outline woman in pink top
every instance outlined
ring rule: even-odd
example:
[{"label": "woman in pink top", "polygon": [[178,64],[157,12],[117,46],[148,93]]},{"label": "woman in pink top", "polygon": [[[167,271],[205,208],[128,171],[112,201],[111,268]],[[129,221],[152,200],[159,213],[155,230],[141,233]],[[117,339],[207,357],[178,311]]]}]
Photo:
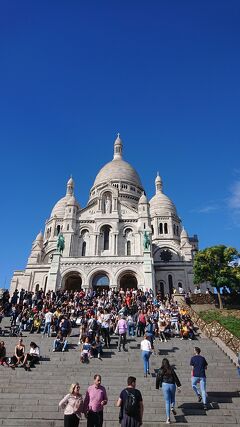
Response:
[{"label": "woman in pink top", "polygon": [[83,412],[83,399],[81,394],[80,393],[80,387],[79,383],[76,383],[71,385],[70,389],[70,393],[67,394],[59,403],[59,407],[64,410],[64,427],[78,427],[79,425],[79,421],[81,417],[81,413]]}]

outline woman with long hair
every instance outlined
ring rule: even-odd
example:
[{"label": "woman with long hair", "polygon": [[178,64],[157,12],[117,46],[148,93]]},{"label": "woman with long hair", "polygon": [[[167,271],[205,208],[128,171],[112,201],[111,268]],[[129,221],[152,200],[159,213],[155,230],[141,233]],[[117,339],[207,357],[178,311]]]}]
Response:
[{"label": "woman with long hair", "polygon": [[14,367],[21,365],[19,364],[22,363],[23,363],[25,356],[25,346],[23,343],[23,339],[21,338],[20,337],[18,343],[15,347],[14,355],[12,358],[12,364],[9,366]]},{"label": "woman with long hair", "polygon": [[165,401],[166,409],[166,416],[167,418],[166,423],[169,424],[171,423],[170,418],[170,410],[176,416],[175,404],[175,400],[176,386],[180,391],[181,384],[177,375],[173,367],[169,363],[168,359],[164,358],[162,361],[162,364],[156,378],[156,387],[158,390],[160,386],[163,391],[163,396]]},{"label": "woman with long hair", "polygon": [[[25,355],[23,363],[24,369],[30,371],[30,368],[40,361],[40,350],[38,345],[34,342],[30,342],[30,348],[29,352]],[[29,363],[26,362],[30,361],[29,362]]]},{"label": "woman with long hair", "polygon": [[75,384],[71,384],[69,392],[59,403],[59,407],[64,410],[64,427],[78,427],[81,416],[81,414],[83,411],[83,399],[81,394],[80,393],[80,387],[79,383],[73,383]]}]

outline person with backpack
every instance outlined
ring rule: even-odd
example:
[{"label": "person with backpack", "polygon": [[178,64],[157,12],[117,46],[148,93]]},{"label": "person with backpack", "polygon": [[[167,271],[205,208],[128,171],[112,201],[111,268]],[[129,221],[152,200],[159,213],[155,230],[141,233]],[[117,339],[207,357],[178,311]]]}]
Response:
[{"label": "person with backpack", "polygon": [[176,415],[175,406],[175,401],[176,385],[180,391],[181,384],[178,377],[173,368],[169,363],[168,359],[164,358],[162,361],[162,365],[157,375],[156,380],[156,389],[162,388],[166,407],[166,418],[167,416],[166,424],[171,424],[170,417],[170,410],[174,416]]},{"label": "person with backpack", "polygon": [[118,400],[116,404],[117,407],[120,407],[119,420],[121,424],[121,427],[138,427],[142,425],[143,413],[144,409],[143,405],[143,401],[141,393],[136,387],[136,378],[130,375],[127,380],[127,387],[121,392]]}]

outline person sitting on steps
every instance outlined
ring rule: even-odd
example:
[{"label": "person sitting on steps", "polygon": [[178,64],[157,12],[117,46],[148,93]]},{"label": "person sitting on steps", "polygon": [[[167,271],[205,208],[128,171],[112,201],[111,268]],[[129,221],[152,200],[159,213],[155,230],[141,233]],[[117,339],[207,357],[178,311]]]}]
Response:
[{"label": "person sitting on steps", "polygon": [[53,343],[53,352],[57,351],[61,351],[63,352],[67,351],[68,347],[68,342],[66,337],[64,337],[61,331],[59,331],[56,338]]}]

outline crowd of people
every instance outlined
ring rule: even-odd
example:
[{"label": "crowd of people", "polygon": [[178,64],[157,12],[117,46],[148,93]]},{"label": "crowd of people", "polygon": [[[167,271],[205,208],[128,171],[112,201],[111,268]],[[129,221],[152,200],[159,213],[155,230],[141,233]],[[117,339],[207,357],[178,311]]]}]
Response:
[{"label": "crowd of people", "polygon": [[[154,296],[151,290],[143,292],[139,289],[118,290],[109,289],[100,291],[89,290],[87,293],[83,290],[73,292],[65,291],[49,292],[45,295],[43,291],[39,290],[33,293],[22,290],[14,292],[11,298],[7,293],[1,303],[0,309],[1,317],[9,316],[11,328],[16,328],[20,335],[27,330],[31,334],[40,334],[44,337],[52,337],[52,351],[69,351],[69,339],[72,329],[78,327],[79,333],[80,363],[87,363],[94,357],[100,359],[104,356],[104,352],[115,345],[112,341],[113,334],[118,336],[117,347],[118,351],[128,351],[127,340],[134,336],[142,338],[140,345],[143,363],[144,377],[150,375],[150,357],[155,351],[155,341],[166,342],[173,337],[178,337],[183,340],[190,340],[195,339],[196,331],[187,310],[176,303],[173,298],[168,295],[164,298],[161,294]],[[84,413],[88,419],[88,427],[102,427],[102,408],[107,402],[106,393],[97,407],[91,404],[91,393],[98,395],[96,389],[101,388],[101,375],[96,375],[94,379],[94,386],[88,391],[84,400],[79,393],[80,386],[76,383],[71,386],[71,391],[59,404],[64,410],[64,427],[74,427],[78,425],[80,413]],[[143,406],[141,392],[136,389],[136,378],[128,377],[127,388],[121,392],[117,404],[120,408],[120,419],[122,427],[137,427],[142,424]],[[4,341],[0,342],[0,364],[8,366],[14,369],[19,366],[23,366],[28,371],[40,360],[40,347],[34,342],[30,342],[30,348],[27,353],[21,335],[12,355],[8,358]],[[180,386],[180,382],[174,370],[170,366],[168,360],[164,359],[157,380],[156,387],[162,386],[166,407],[167,424],[170,422],[170,410],[175,411],[175,392],[176,386]],[[200,381],[198,373],[192,373],[193,388],[200,402],[200,396],[206,409],[206,382]],[[134,416],[125,408],[130,406],[131,400],[138,403],[133,412]],[[201,395],[197,389],[198,382],[201,386]]]}]

